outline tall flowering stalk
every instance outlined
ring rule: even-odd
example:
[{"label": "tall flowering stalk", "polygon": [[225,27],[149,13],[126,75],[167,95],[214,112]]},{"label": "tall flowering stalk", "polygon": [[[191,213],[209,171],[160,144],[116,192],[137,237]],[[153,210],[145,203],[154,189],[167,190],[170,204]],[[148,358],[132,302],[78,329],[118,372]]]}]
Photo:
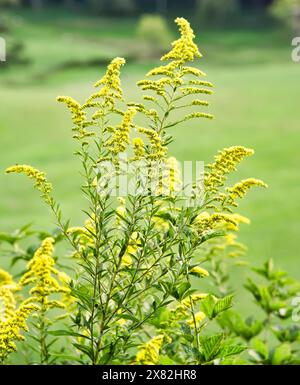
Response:
[{"label": "tall flowering stalk", "polygon": [[29,330],[26,322],[30,315],[36,310],[36,306],[25,301],[23,301],[17,308],[14,292],[18,289],[18,285],[13,280],[11,275],[0,268],[0,363],[4,363],[10,354],[17,350],[16,341],[24,341],[25,339],[21,332],[22,330],[27,331]]},{"label": "tall flowering stalk", "polygon": [[[153,69],[137,84],[143,92],[143,102],[125,102],[120,79],[120,71],[126,60],[116,57],[108,66],[106,73],[95,85],[96,90],[82,104],[66,95],[56,98],[71,111],[73,136],[78,144],[77,155],[80,159],[83,171],[82,191],[89,205],[84,211],[88,217],[83,226],[70,227],[68,221],[64,221],[60,208],[51,195],[51,187],[44,174],[28,166],[12,166],[7,172],[21,172],[35,180],[35,185],[54,213],[62,233],[72,246],[74,259],[78,262],[74,279],[70,283],[71,295],[76,298],[77,306],[70,329],[61,331],[62,336],[68,334],[73,338],[74,354],[80,362],[94,364],[123,363],[159,363],[163,355],[174,363],[211,363],[242,351],[243,347],[234,345],[222,335],[203,336],[202,330],[219,315],[232,306],[232,295],[216,296],[206,293],[194,293],[194,279],[208,279],[211,272],[202,265],[210,259],[203,255],[204,248],[212,239],[229,234],[232,229],[237,230],[240,222],[233,210],[237,196],[241,198],[252,185],[265,186],[263,182],[253,179],[245,180],[232,187],[226,187],[227,176],[252,150],[239,146],[223,150],[207,169],[204,176],[205,191],[194,181],[192,199],[177,196],[182,184],[177,160],[168,153],[168,144],[173,140],[169,132],[172,127],[198,118],[213,119],[212,114],[201,110],[210,106],[205,97],[212,94],[212,83],[204,80],[205,74],[190,63],[201,57],[190,25],[184,18],[177,18],[181,37],[173,43],[170,52],[162,57],[163,65]],[[65,292],[53,277],[52,242],[48,238],[36,253],[21,281],[25,285],[34,284],[31,293],[38,305],[42,319],[49,307],[60,305],[47,300],[49,294]],[[126,174],[123,163],[125,154],[136,176],[133,194],[115,199],[110,181]],[[146,165],[146,179],[148,183],[157,182],[153,190],[143,180],[141,163]],[[42,361],[48,362],[48,353],[43,348]],[[42,324],[41,342],[47,328]],[[113,169],[107,169],[107,163],[114,165]],[[137,123],[142,116],[143,125]]]},{"label": "tall flowering stalk", "polygon": [[[70,278],[64,273],[59,272],[54,266],[55,262],[53,258],[54,246],[54,238],[46,238],[42,243],[35,253],[33,257],[28,264],[27,270],[21,278],[19,284],[21,287],[31,286],[29,293],[30,297],[27,299],[27,303],[32,303],[37,306],[36,317],[36,321],[34,324],[37,334],[36,338],[39,340],[40,350],[40,364],[49,364],[51,356],[49,349],[51,345],[47,343],[48,335],[48,329],[52,322],[47,316],[49,311],[55,308],[62,309],[66,308],[67,302],[66,300],[71,290],[65,285],[69,282]],[[63,294],[65,302],[50,298],[55,294]]]}]

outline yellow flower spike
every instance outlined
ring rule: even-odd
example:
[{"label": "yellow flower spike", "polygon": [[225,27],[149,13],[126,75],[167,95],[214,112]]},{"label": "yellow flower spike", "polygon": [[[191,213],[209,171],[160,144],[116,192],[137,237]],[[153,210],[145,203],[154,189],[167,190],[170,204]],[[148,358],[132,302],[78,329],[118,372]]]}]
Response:
[{"label": "yellow flower spike", "polygon": [[117,198],[119,205],[116,209],[116,226],[118,227],[121,225],[123,217],[124,218],[125,218],[126,212],[126,202],[124,198],[123,197],[119,197]]},{"label": "yellow flower spike", "polygon": [[121,124],[117,126],[111,138],[107,141],[105,145],[109,148],[111,152],[115,155],[125,151],[129,142],[129,137],[131,129],[133,126],[133,119],[136,114],[137,110],[133,107],[129,107],[125,113]]},{"label": "yellow flower spike", "polygon": [[236,171],[237,165],[246,157],[253,155],[254,151],[251,149],[246,148],[242,146],[235,146],[223,149],[222,151],[219,151],[218,155],[215,156],[215,163],[208,165],[209,172],[206,172],[204,183],[205,183],[206,192],[207,191],[215,193],[219,187],[223,186],[227,176],[231,172]]},{"label": "yellow flower spike", "polygon": [[4,270],[0,268],[0,287],[6,285],[10,285],[14,283],[11,274],[10,274]]},{"label": "yellow flower spike", "polygon": [[207,74],[203,72],[197,68],[186,66],[184,66],[181,71],[181,74],[184,75],[192,75],[198,77],[205,77],[206,75]]},{"label": "yellow flower spike", "polygon": [[42,193],[42,197],[46,203],[51,203],[52,199],[50,195],[52,190],[52,184],[47,181],[45,173],[38,170],[28,165],[16,165],[8,168],[4,171],[8,174],[11,173],[22,173],[24,174],[35,181],[34,187]]},{"label": "yellow flower spike", "polygon": [[210,214],[206,212],[203,212],[197,216],[193,224],[193,227],[197,232],[200,236],[203,232],[211,230],[215,228],[219,225],[224,223],[228,224],[227,223],[232,225],[234,229],[238,229],[238,222],[234,220],[234,219],[231,214],[217,213]]},{"label": "yellow flower spike", "polygon": [[[117,325],[121,327],[125,325],[125,324],[129,321],[123,318],[119,318],[116,322]],[[122,309],[119,309],[117,312],[118,315],[122,314]]]},{"label": "yellow flower spike", "polygon": [[190,273],[191,273],[197,276],[203,278],[201,277],[205,277],[209,276],[209,272],[205,269],[199,266],[196,266],[190,269]]},{"label": "yellow flower spike", "polygon": [[164,335],[161,334],[152,338],[152,339],[141,346],[138,351],[136,355],[135,362],[137,364],[150,365],[154,365],[158,363],[160,351],[164,340]]},{"label": "yellow flower spike", "polygon": [[118,99],[122,99],[123,93],[121,86],[120,76],[120,72],[121,68],[126,62],[124,58],[116,57],[111,62],[108,66],[105,75],[98,81],[94,84],[94,87],[104,86],[108,93],[113,92],[114,97]]},{"label": "yellow flower spike", "polygon": [[[201,311],[199,311],[192,317],[185,322],[191,327],[195,327],[195,322],[197,327],[206,317],[205,313],[204,313]],[[195,321],[194,319],[195,317]]]},{"label": "yellow flower spike", "polygon": [[49,237],[45,239],[35,253],[33,257],[27,266],[27,270],[21,278],[20,283],[21,286],[34,285],[30,290],[30,301],[34,303],[38,303],[47,309],[53,307],[59,303],[50,302],[48,298],[52,293],[60,293],[64,294],[69,293],[70,289],[65,286],[60,285],[54,276],[58,276],[58,271],[54,268],[55,262],[52,256],[54,249],[54,239]]},{"label": "yellow flower spike", "polygon": [[154,224],[155,229],[158,231],[162,233],[165,233],[169,231],[170,225],[167,221],[160,217],[154,216],[152,220]]},{"label": "yellow flower spike", "polygon": [[202,56],[198,49],[198,48],[194,41],[195,36],[191,27],[189,23],[186,19],[182,18],[176,18],[175,22],[179,27],[180,32],[182,36],[177,40],[172,43],[172,50],[161,58],[162,61],[173,60],[179,61],[181,63],[192,61],[196,58]]},{"label": "yellow flower spike", "polygon": [[228,204],[232,206],[237,206],[237,203],[234,201],[238,198],[243,198],[246,194],[248,190],[255,186],[267,188],[268,187],[266,183],[259,179],[253,178],[249,178],[241,181],[237,183],[233,186],[225,190],[229,193],[228,198]]},{"label": "yellow flower spike", "polygon": [[74,124],[78,126],[82,125],[85,121],[86,119],[86,115],[81,106],[78,102],[71,97],[67,96],[58,96],[56,99],[58,102],[66,104],[72,115],[72,120]]},{"label": "yellow flower spike", "polygon": [[193,304],[198,302],[205,298],[210,294],[206,293],[196,293],[194,294],[193,294],[187,298],[186,298],[180,303],[184,306],[188,308],[191,308],[191,301]]},{"label": "yellow flower spike", "polygon": [[134,160],[138,160],[142,158],[145,152],[144,143],[142,139],[140,138],[134,138],[132,141],[133,148],[134,154]]},{"label": "yellow flower spike", "polygon": [[235,221],[238,223],[246,224],[250,224],[250,219],[237,213],[233,213],[232,215],[231,213],[231,216],[234,220]]},{"label": "yellow flower spike", "polygon": [[14,314],[16,303],[13,293],[13,290],[8,286],[0,286],[0,321],[4,322],[11,318]]},{"label": "yellow flower spike", "polygon": [[180,170],[179,163],[175,157],[168,157],[162,164],[161,171],[159,175],[158,185],[158,189],[157,194],[160,195],[165,195],[172,196],[181,189],[182,185],[181,175]]},{"label": "yellow flower spike", "polygon": [[151,146],[152,151],[149,155],[149,159],[152,160],[160,160],[165,157],[166,151],[167,153],[167,149],[162,143],[162,139],[158,133],[155,130],[146,128],[139,127],[137,131],[143,134],[149,139]]},{"label": "yellow flower spike", "polygon": [[0,360],[6,359],[9,354],[17,350],[16,346],[15,341],[22,341],[26,338],[20,333],[21,329],[28,332],[28,328],[26,322],[31,313],[37,310],[37,306],[33,304],[24,301],[17,310],[13,312],[9,318],[5,320],[0,319]]},{"label": "yellow flower spike", "polygon": [[129,243],[125,253],[122,258],[121,263],[122,266],[127,267],[131,266],[133,262],[132,256],[135,256],[137,253],[141,245],[141,241],[137,232],[133,232],[129,241]]}]

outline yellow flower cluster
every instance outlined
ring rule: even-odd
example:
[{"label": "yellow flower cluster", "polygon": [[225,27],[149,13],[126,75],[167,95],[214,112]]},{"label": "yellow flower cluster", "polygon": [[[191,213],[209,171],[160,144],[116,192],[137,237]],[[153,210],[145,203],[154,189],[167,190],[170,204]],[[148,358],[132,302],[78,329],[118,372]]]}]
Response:
[{"label": "yellow flower cluster", "polygon": [[99,92],[94,94],[88,99],[87,104],[97,98],[104,98],[104,103],[113,106],[115,105],[115,99],[123,100],[123,92],[121,87],[120,74],[121,67],[125,64],[125,58],[115,57],[108,66],[105,74],[100,80],[95,83],[94,87],[98,87],[103,86]]},{"label": "yellow flower cluster", "polygon": [[178,160],[174,157],[169,157],[162,162],[159,169],[158,183],[157,194],[160,195],[172,196],[181,189],[182,185],[181,175]]},{"label": "yellow flower cluster", "polygon": [[6,321],[0,320],[0,361],[6,359],[9,354],[17,350],[16,347],[15,341],[22,341],[26,338],[20,333],[21,329],[28,332],[28,328],[26,324],[26,320],[28,319],[29,315],[37,309],[36,305],[24,301],[19,307]]},{"label": "yellow flower cluster", "polygon": [[232,215],[228,214],[220,213],[216,213],[210,214],[207,212],[203,212],[197,216],[193,224],[193,227],[199,235],[203,234],[205,232],[213,229],[220,225],[220,224],[227,223],[233,226],[233,228],[237,228],[238,224],[238,223],[234,218]]},{"label": "yellow flower cluster", "polygon": [[161,160],[165,155],[167,151],[166,147],[162,145],[162,139],[158,133],[155,130],[146,128],[139,127],[138,130],[139,132],[144,134],[149,140],[151,145],[151,152],[148,156],[150,160]]},{"label": "yellow flower cluster", "polygon": [[131,266],[133,262],[132,260],[132,256],[135,256],[141,246],[141,241],[137,232],[133,232],[130,238],[129,243],[127,247],[126,251],[122,258],[121,263],[122,266],[127,267]]},{"label": "yellow flower cluster", "polygon": [[82,109],[81,105],[75,100],[71,97],[67,96],[58,96],[56,100],[61,103],[62,103],[66,104],[72,115],[72,120],[75,125],[78,126],[82,125],[85,122],[86,116],[85,112]]},{"label": "yellow flower cluster", "polygon": [[191,327],[195,327],[195,323],[196,324],[196,328],[204,319],[205,321],[206,315],[202,311],[198,311],[200,312],[195,313],[194,317],[192,317],[185,322]]},{"label": "yellow flower cluster", "polygon": [[18,289],[18,285],[13,280],[11,275],[0,268],[0,360],[4,360],[9,354],[16,350],[15,341],[24,339],[20,332],[20,329],[27,331],[26,320],[31,313],[36,310],[36,306],[25,301],[16,310],[16,301],[13,293]]},{"label": "yellow flower cluster", "polygon": [[211,114],[200,112],[195,112],[190,114],[189,114],[185,116],[183,120],[185,121],[197,118],[201,118],[212,119],[215,117]]},{"label": "yellow flower cluster", "polygon": [[160,351],[164,340],[164,335],[161,334],[152,338],[151,340],[141,346],[137,353],[135,360],[136,365],[137,364],[148,365],[154,365],[158,363]]},{"label": "yellow flower cluster", "polygon": [[116,208],[116,226],[118,227],[121,225],[122,221],[123,218],[124,220],[126,213],[126,202],[124,198],[122,197],[118,197],[117,199],[119,204]]},{"label": "yellow flower cluster", "polygon": [[[186,63],[192,61],[197,57],[202,57],[197,46],[194,42],[194,34],[188,21],[183,18],[177,18],[175,21],[179,27],[181,35],[179,39],[173,42],[171,51],[161,58],[162,61],[171,61],[167,64],[153,69],[147,73],[146,77],[161,76],[156,80],[141,80],[136,84],[143,90],[147,90],[155,92],[157,96],[162,98],[164,102],[170,107],[169,111],[161,118],[159,116],[159,111],[147,109],[144,105],[140,105],[138,110],[153,120],[154,126],[158,126],[158,133],[164,136],[166,129],[191,119],[200,118],[212,119],[214,117],[210,114],[201,112],[194,112],[187,115],[182,119],[174,122],[169,122],[167,118],[170,118],[171,112],[179,108],[184,108],[196,106],[209,106],[208,102],[196,100],[189,102],[185,105],[179,105],[175,103],[190,95],[201,94],[205,94],[209,95],[213,93],[209,88],[213,87],[212,83],[198,79],[196,80],[190,80],[185,78],[186,74],[198,77],[205,76],[205,73],[196,68],[185,66]],[[157,107],[160,103],[156,97],[144,95],[143,99],[154,103]]]},{"label": "yellow flower cluster", "polygon": [[188,21],[183,18],[176,18],[175,22],[179,26],[181,37],[177,40],[172,43],[172,50],[161,58],[162,61],[171,60],[175,60],[181,63],[184,63],[189,61],[193,61],[195,57],[200,57],[202,56],[199,51],[197,46],[194,42],[195,36],[191,27]]},{"label": "yellow flower cluster", "polygon": [[229,195],[228,194],[227,202],[229,205],[237,207],[238,206],[236,202],[234,201],[238,198],[243,198],[249,189],[255,186],[267,188],[268,187],[266,183],[265,183],[261,180],[254,178],[248,178],[237,183],[232,187],[226,189]]},{"label": "yellow flower cluster", "polygon": [[134,160],[139,160],[144,156],[145,152],[144,143],[142,139],[140,138],[134,138],[132,141],[133,148],[134,154]]},{"label": "yellow flower cluster", "polygon": [[84,227],[79,226],[75,227],[71,227],[67,230],[68,234],[72,235],[74,240],[75,240],[79,247],[79,249],[85,250],[89,248],[94,246],[94,240],[92,234],[96,233],[95,232],[95,224],[93,219],[92,218],[88,218],[84,223]]},{"label": "yellow flower cluster", "polygon": [[178,320],[182,320],[186,319],[190,315],[191,311],[197,303],[203,299],[204,299],[209,295],[206,293],[196,293],[189,296],[183,300],[172,310],[171,311],[171,316],[170,321],[173,322],[178,322]]},{"label": "yellow flower cluster", "polygon": [[254,151],[251,149],[246,148],[242,146],[235,146],[228,148],[226,148],[219,152],[217,156],[215,156],[215,163],[208,165],[209,172],[206,173],[205,178],[205,186],[206,190],[213,193],[217,192],[218,187],[223,186],[227,176],[231,171],[236,171],[236,167],[245,157],[253,155]]},{"label": "yellow flower cluster", "polygon": [[7,272],[2,269],[0,269],[0,321],[5,321],[12,317],[14,314],[16,303],[13,293],[17,288],[17,286],[14,282],[11,275]]},{"label": "yellow flower cluster", "polygon": [[155,229],[159,232],[164,234],[164,233],[168,232],[169,228],[170,228],[170,224],[164,219],[158,216],[154,216],[152,219],[152,220],[154,224]]},{"label": "yellow flower cluster", "polygon": [[192,274],[202,278],[202,277],[206,277],[209,276],[209,272],[205,269],[199,266],[194,266],[196,267],[192,267],[189,272]]},{"label": "yellow flower cluster", "polygon": [[0,268],[0,287],[3,286],[9,285],[9,286],[13,285],[13,286],[15,285],[12,277],[11,274],[10,274],[4,270]]},{"label": "yellow flower cluster", "polygon": [[45,200],[46,204],[51,202],[51,198],[50,194],[52,190],[52,184],[47,181],[45,173],[38,170],[28,165],[16,165],[8,168],[4,171],[8,174],[11,173],[22,173],[24,174],[35,181],[34,187],[42,193],[41,197]]},{"label": "yellow flower cluster", "polygon": [[123,117],[122,123],[116,127],[111,138],[106,142],[106,146],[109,147],[110,151],[115,155],[125,151],[127,146],[130,141],[130,132],[133,125],[132,121],[136,113],[136,108],[129,107],[125,113]]},{"label": "yellow flower cluster", "polygon": [[53,275],[57,276],[59,280],[65,284],[66,279],[54,268],[55,262],[52,256],[54,249],[54,239],[49,237],[45,239],[37,250],[27,266],[27,270],[22,277],[20,281],[21,286],[33,285],[29,292],[31,296],[30,301],[34,303],[38,303],[44,307],[44,309],[49,309],[55,307],[65,308],[64,303],[54,300],[50,300],[49,296],[54,293],[68,294],[70,290],[64,285],[59,284],[59,283]]},{"label": "yellow flower cluster", "polygon": [[93,122],[90,122],[86,121],[86,114],[84,111],[84,107],[80,105],[77,101],[72,98],[68,96],[58,96],[56,100],[61,103],[62,103],[66,104],[72,115],[72,120],[75,126],[73,129],[74,133],[73,138],[76,139],[81,140],[95,135],[95,133],[90,131],[86,131],[86,127],[90,125],[93,125]]},{"label": "yellow flower cluster", "polygon": [[186,307],[191,308],[191,301],[193,304],[207,297],[208,295],[208,293],[196,293],[194,294],[193,294],[182,301],[181,304]]}]

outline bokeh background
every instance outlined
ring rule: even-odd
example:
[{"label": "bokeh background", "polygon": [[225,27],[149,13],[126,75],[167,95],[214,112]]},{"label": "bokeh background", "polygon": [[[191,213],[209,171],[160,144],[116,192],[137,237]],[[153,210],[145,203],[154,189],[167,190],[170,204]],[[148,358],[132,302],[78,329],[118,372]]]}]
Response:
[{"label": "bokeh background", "polygon": [[55,195],[72,224],[77,224],[84,218],[81,209],[83,203],[79,188],[80,182],[77,160],[72,156],[74,145],[70,134],[71,124],[69,115],[64,108],[56,104],[55,97],[59,95],[71,95],[82,101],[92,90],[93,83],[101,77],[107,63],[115,56],[123,56],[128,60],[122,78],[127,98],[135,101],[139,96],[135,84],[152,66],[157,65],[162,52],[169,48],[169,42],[178,35],[173,20],[177,16],[187,17],[194,28],[203,57],[198,66],[208,74],[208,79],[215,84],[215,93],[211,99],[211,109],[216,118],[211,122],[189,122],[173,130],[175,140],[170,149],[179,160],[203,160],[209,163],[217,151],[223,147],[240,144],[255,149],[256,154],[242,164],[233,181],[252,176],[261,178],[269,184],[269,189],[252,191],[240,205],[239,212],[251,218],[251,226],[243,226],[240,237],[249,247],[248,260],[255,264],[272,257],[279,266],[288,270],[295,278],[300,278],[299,260],[300,164],[299,139],[300,64],[291,61],[292,38],[300,35],[300,3],[294,0],[75,0],[0,0],[0,35],[7,40],[7,62],[0,65],[0,231],[12,231],[32,221],[35,229],[52,230],[54,226],[52,217],[33,190],[31,182],[17,176],[5,176],[3,172],[6,167],[17,162],[30,164],[45,171],[55,187]]}]

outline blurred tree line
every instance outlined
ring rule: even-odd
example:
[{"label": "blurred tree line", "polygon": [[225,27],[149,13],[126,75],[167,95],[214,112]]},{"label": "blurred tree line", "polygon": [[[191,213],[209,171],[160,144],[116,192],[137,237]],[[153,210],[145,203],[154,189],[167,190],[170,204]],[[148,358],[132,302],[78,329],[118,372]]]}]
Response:
[{"label": "blurred tree line", "polygon": [[192,11],[196,10],[204,4],[211,3],[209,6],[222,8],[227,6],[226,2],[229,3],[235,3],[243,9],[263,9],[275,0],[192,0],[118,0],[0,0],[0,5],[16,5],[30,7],[37,9],[51,5],[62,5],[69,8],[73,8],[82,7],[89,8],[93,11],[104,14],[117,15],[127,15],[154,12],[165,14],[169,12],[185,9]]},{"label": "blurred tree line", "polygon": [[88,12],[93,15],[116,16],[136,16],[148,14],[155,14],[172,17],[179,14],[186,17],[191,18],[195,17],[201,24],[214,27],[219,26],[248,25],[252,27],[265,26],[276,19],[286,24],[293,32],[300,31],[300,0],[76,0],[75,0],[0,0],[0,7],[17,6],[30,8],[37,10],[51,6],[62,6],[68,9],[78,10],[81,12]]}]

